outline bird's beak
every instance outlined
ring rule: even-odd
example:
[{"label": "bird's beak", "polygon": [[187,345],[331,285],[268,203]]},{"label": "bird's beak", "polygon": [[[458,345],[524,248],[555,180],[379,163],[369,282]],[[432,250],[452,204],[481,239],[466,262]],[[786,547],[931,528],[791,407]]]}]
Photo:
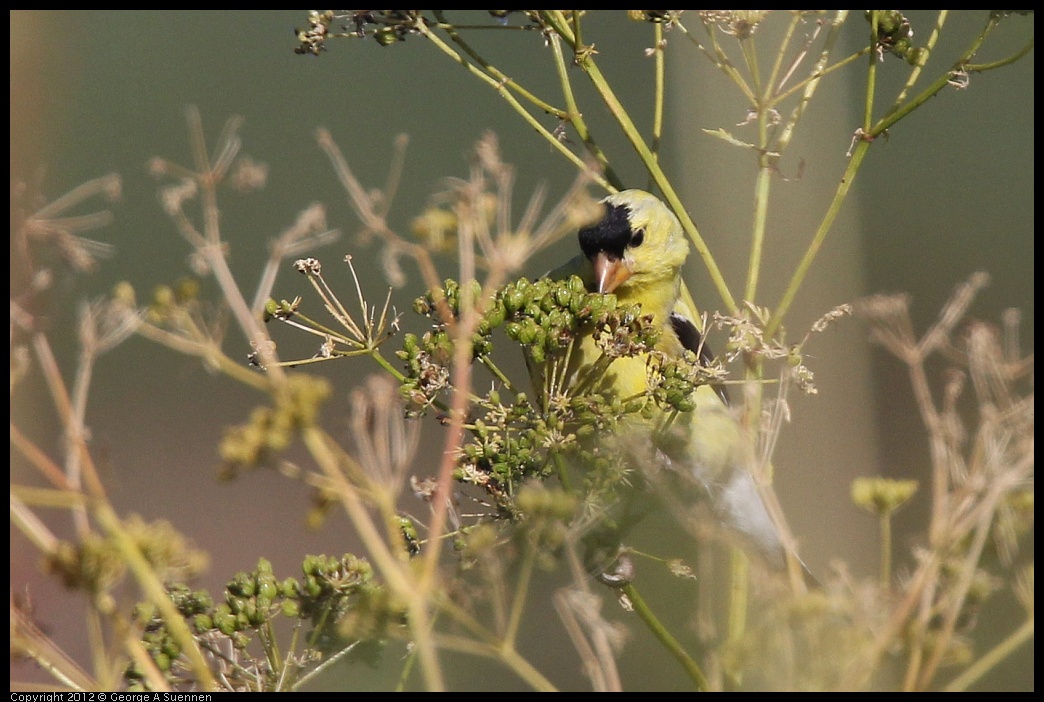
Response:
[{"label": "bird's beak", "polygon": [[612,293],[631,276],[631,269],[624,260],[611,255],[605,252],[599,252],[592,260],[594,271],[599,293]]}]

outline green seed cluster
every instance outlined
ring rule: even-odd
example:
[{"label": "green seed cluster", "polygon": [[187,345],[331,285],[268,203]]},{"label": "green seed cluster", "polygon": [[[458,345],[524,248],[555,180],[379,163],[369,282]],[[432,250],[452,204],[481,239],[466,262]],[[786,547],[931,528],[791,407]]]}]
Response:
[{"label": "green seed cluster", "polygon": [[918,487],[918,482],[914,480],[899,480],[877,476],[856,478],[851,484],[851,496],[854,503],[860,507],[868,511],[880,514],[888,514],[896,510],[912,498]]},{"label": "green seed cluster", "polygon": [[[415,416],[423,414],[429,407],[436,403],[439,395],[449,387],[449,367],[452,356],[453,342],[449,329],[449,322],[460,319],[463,300],[472,309],[480,304],[481,288],[475,280],[464,291],[455,280],[446,280],[443,288],[433,290],[415,300],[414,311],[435,321],[434,328],[420,336],[410,333],[404,336],[403,348],[395,354],[406,363],[406,379],[401,386],[401,393],[408,404],[408,414]],[[488,353],[492,348],[492,332],[497,324],[495,318],[487,314],[480,321],[471,339],[473,358]]]},{"label": "green seed cluster", "polygon": [[152,295],[146,310],[146,319],[151,323],[161,326],[177,328],[181,321],[180,316],[186,314],[192,314],[199,306],[199,299],[200,285],[198,280],[191,278],[183,278],[170,285],[159,285],[153,290]]},{"label": "green seed cluster", "polygon": [[[417,32],[417,23],[423,21],[416,10],[355,10],[339,15],[330,10],[321,11],[311,10],[308,18],[309,28],[295,30],[299,45],[293,51],[300,55],[317,55],[326,49],[325,40],[332,36],[342,37],[351,36],[362,38],[369,36],[382,46],[386,46],[402,41],[411,33]],[[341,21],[339,33],[333,25],[337,20]]]},{"label": "green seed cluster", "polygon": [[502,306],[507,323],[505,329],[508,337],[522,345],[531,361],[542,364],[551,355],[565,350],[574,339],[593,330],[596,322],[617,310],[616,296],[588,293],[580,277],[574,276],[564,281],[540,280],[533,282],[521,279],[504,287],[498,295],[497,306]]},{"label": "green seed cluster", "polygon": [[610,359],[635,356],[652,351],[659,338],[659,331],[652,325],[653,319],[651,315],[641,315],[640,305],[633,305],[626,308],[620,308],[611,313],[604,313],[598,321],[594,338],[596,344],[605,356]]},{"label": "green seed cluster", "polygon": [[[141,641],[158,669],[173,682],[177,681],[174,670],[176,661],[181,653],[181,648],[169,631],[154,606],[150,602],[136,605],[133,616],[143,630]],[[214,628],[213,620],[214,604],[210,594],[204,591],[194,591],[182,584],[168,586],[168,592],[179,612],[190,625],[194,633],[201,634]],[[144,672],[136,662],[130,662],[123,672],[130,691],[144,691],[148,689]]]},{"label": "green seed cluster", "polygon": [[[126,570],[126,559],[114,537],[91,533],[78,543],[62,541],[46,558],[46,568],[61,578],[67,588],[81,589],[96,596],[103,595],[123,578]],[[132,514],[124,523],[124,527],[134,546],[141,553],[152,568],[164,578],[170,580],[196,576],[205,569],[207,561],[206,553],[197,550],[167,521],[146,522],[138,516]]]},{"label": "green seed cluster", "polygon": [[[330,10],[319,11],[311,9],[308,16],[308,28],[294,30],[299,45],[294,49],[294,54],[317,56],[327,49],[326,41],[331,38],[351,38],[362,39],[371,38],[384,48],[406,40],[408,36],[419,33],[421,25],[434,23],[434,19],[427,18],[418,10],[350,10],[337,12]],[[537,11],[511,10],[486,10],[491,17],[501,20],[514,13],[524,13],[531,26],[536,27],[541,25]]]},{"label": "green seed cluster", "polygon": [[520,487],[516,501],[519,511],[525,515],[528,528],[524,533],[524,537],[550,551],[557,549],[563,543],[570,523],[575,516],[578,503],[577,497],[573,494],[566,492],[560,488],[530,481]]},{"label": "green seed cluster", "polygon": [[[913,29],[908,19],[899,10],[878,11],[878,43],[881,48],[906,61],[911,65],[917,65],[923,50],[913,46]],[[871,10],[866,10],[865,15],[867,20],[871,22]]]},{"label": "green seed cluster", "polygon": [[502,405],[499,392],[493,391],[482,402],[488,409],[485,415],[467,426],[471,432],[468,442],[463,445],[454,478],[460,482],[481,486],[494,500],[494,504],[502,516],[513,516],[516,512],[512,499],[513,487],[527,477],[546,477],[551,471],[543,438],[548,432],[547,423],[532,406],[524,393],[517,393],[512,404]]},{"label": "green seed cluster", "polygon": [[659,407],[684,412],[692,411],[695,407],[695,392],[701,385],[711,385],[721,381],[726,373],[720,365],[705,366],[701,364],[694,353],[687,350],[681,358],[671,358],[660,352],[651,352],[648,370],[648,384],[649,394]]},{"label": "green seed cluster", "polygon": [[330,395],[330,388],[326,379],[300,374],[288,376],[289,381],[285,389],[277,394],[274,407],[262,406],[253,410],[247,423],[226,428],[219,450],[223,465],[223,476],[232,478],[240,471],[257,467],[288,447],[296,433],[315,422],[321,405]]},{"label": "green seed cluster", "polygon": [[441,393],[449,387],[449,363],[452,345],[447,335],[443,332],[429,331],[421,337],[411,333],[405,334],[402,349],[395,354],[406,363],[406,376],[401,386],[400,392],[407,403],[407,414],[412,417],[420,416],[431,406],[436,403]]},{"label": "green seed cluster", "polygon": [[416,525],[413,520],[405,516],[399,516],[397,520],[399,531],[402,537],[404,545],[408,554],[412,556],[418,555],[421,550],[421,540]]},{"label": "green seed cluster", "polygon": [[[486,310],[470,340],[473,358],[488,356],[493,350],[493,331],[502,326],[508,337],[522,346],[529,360],[539,365],[551,355],[565,350],[573,339],[604,326],[608,344],[617,332],[622,337],[631,334],[650,347],[656,341],[652,331],[639,331],[638,307],[617,310],[616,296],[588,293],[580,277],[574,276],[565,281],[539,280],[534,283],[524,278],[502,287],[485,306]],[[483,305],[480,286],[475,282],[464,289],[455,281],[447,280],[444,287],[430,292],[415,301],[414,311],[435,320],[435,327],[420,337],[414,334],[405,335],[403,349],[396,354],[405,362],[407,379],[401,390],[415,413],[423,412],[449,384],[448,366],[452,355],[453,343],[446,317],[452,320],[460,319],[463,302],[473,309]],[[641,347],[625,347],[620,356],[630,348],[632,354],[641,352]]]},{"label": "green seed cluster", "polygon": [[[225,639],[243,660],[251,657],[250,643],[257,638],[264,642],[271,634],[271,623],[280,616],[311,623],[312,627],[306,638],[309,646],[321,652],[344,646],[345,640],[376,639],[384,636],[389,625],[402,623],[403,607],[393,605],[382,586],[375,580],[372,567],[365,559],[347,554],[339,558],[324,556],[306,556],[302,564],[303,578],[276,579],[270,561],[260,559],[254,572],[238,572],[225,587],[223,603],[217,604],[206,591],[194,591],[182,584],[168,585],[168,592],[174,604],[204,648],[213,649],[217,640]],[[188,668],[177,661],[182,651],[153,604],[146,603],[136,606],[135,618],[143,628],[142,641],[158,667],[173,685],[184,684]],[[148,689],[143,671],[132,662],[123,673],[130,689],[139,691]],[[259,656],[243,668],[271,672],[267,659]]]}]

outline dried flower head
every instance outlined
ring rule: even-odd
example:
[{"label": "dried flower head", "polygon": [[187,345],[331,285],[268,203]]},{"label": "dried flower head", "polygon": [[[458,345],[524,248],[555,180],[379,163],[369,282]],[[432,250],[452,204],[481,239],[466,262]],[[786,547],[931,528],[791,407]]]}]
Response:
[{"label": "dried flower head", "polygon": [[351,314],[326,282],[323,275],[321,261],[312,257],[296,260],[293,265],[296,270],[306,276],[322,300],[325,308],[344,331],[332,329],[309,318],[300,312],[302,304],[300,296],[292,302],[269,300],[265,307],[264,321],[275,319],[319,337],[320,347],[313,359],[281,362],[282,366],[294,366],[314,361],[374,353],[384,342],[398,331],[399,316],[390,305],[391,293],[389,289],[379,314],[376,306],[366,301],[350,254],[344,260],[350,270],[355,286],[359,309],[358,317]]},{"label": "dried flower head", "polygon": [[406,421],[398,384],[385,375],[371,375],[362,387],[355,388],[351,394],[351,413],[349,419],[352,434],[358,453],[358,461],[369,475],[392,496],[397,495],[404,481],[404,477],[414,458],[420,435],[418,422]]}]

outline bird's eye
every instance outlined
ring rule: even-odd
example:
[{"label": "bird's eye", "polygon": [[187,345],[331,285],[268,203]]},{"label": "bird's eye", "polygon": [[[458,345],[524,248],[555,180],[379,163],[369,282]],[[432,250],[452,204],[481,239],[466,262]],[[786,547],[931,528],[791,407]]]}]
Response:
[{"label": "bird's eye", "polygon": [[638,231],[634,233],[631,239],[630,244],[631,247],[636,247],[640,246],[643,242],[645,233],[643,229],[639,229]]}]

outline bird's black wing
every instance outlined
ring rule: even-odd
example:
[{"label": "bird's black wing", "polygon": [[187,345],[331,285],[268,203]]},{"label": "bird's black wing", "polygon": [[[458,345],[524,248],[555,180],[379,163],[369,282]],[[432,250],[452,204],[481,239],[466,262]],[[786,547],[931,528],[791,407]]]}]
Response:
[{"label": "bird's black wing", "polygon": [[[670,325],[684,348],[693,352],[697,357],[701,365],[711,365],[714,361],[714,355],[707,347],[703,340],[703,336],[692,321],[674,311],[670,316]],[[722,385],[711,386],[726,405],[730,404],[726,388]]]}]

